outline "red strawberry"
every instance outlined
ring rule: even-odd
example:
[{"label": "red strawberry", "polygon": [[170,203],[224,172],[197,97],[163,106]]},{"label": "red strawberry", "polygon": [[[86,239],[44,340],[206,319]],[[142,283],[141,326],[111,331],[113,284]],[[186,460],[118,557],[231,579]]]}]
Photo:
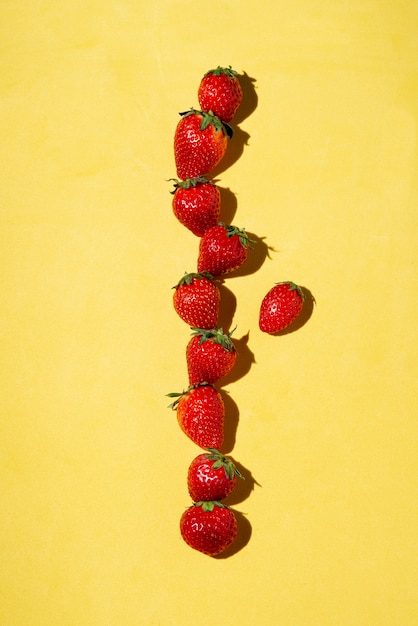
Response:
[{"label": "red strawberry", "polygon": [[199,501],[222,500],[230,494],[235,488],[237,476],[243,478],[242,474],[238,471],[235,465],[231,459],[222,455],[220,452],[212,448],[208,448],[208,452],[200,455],[195,458],[190,465],[188,471],[188,489],[191,499],[195,502]]},{"label": "red strawberry", "polygon": [[249,238],[244,229],[233,226],[220,223],[206,231],[200,239],[198,261],[198,272],[206,271],[215,276],[228,273],[242,266],[246,259],[248,254],[248,245],[253,242]]},{"label": "red strawberry", "polygon": [[238,533],[236,518],[232,510],[221,503],[214,501],[208,502],[199,502],[195,503],[182,514],[180,521],[180,529],[181,535],[185,542],[192,548],[210,556],[214,556],[222,552],[235,541]]},{"label": "red strawberry", "polygon": [[219,392],[211,385],[203,383],[199,385],[191,386],[186,390],[181,393],[171,393],[167,395],[171,397],[177,398],[173,403],[169,405],[173,410],[177,410],[177,417],[180,428],[192,441],[202,448],[218,448],[222,445],[224,437],[224,424],[225,410],[223,401]]},{"label": "red strawberry", "polygon": [[190,326],[205,329],[211,329],[215,327],[218,319],[220,300],[220,292],[217,286],[212,281],[212,275],[202,271],[202,273],[191,273],[185,274],[174,288],[173,303],[174,307],[180,318]]},{"label": "red strawberry", "polygon": [[223,329],[217,329],[208,330],[193,328],[194,333],[186,348],[186,358],[190,385],[198,384],[202,382],[206,382],[212,384],[228,374],[232,369],[236,360],[236,350],[230,337],[232,333],[223,333]]},{"label": "red strawberry", "polygon": [[228,140],[232,135],[232,129],[227,125],[222,123],[220,119],[209,113],[192,109],[181,114],[181,119],[176,128],[174,142],[174,151],[177,175],[183,180],[206,175],[222,160],[227,148]]},{"label": "red strawberry", "polygon": [[272,334],[280,331],[286,328],[295,321],[300,314],[302,310],[304,302],[304,295],[302,289],[294,283],[290,281],[278,283],[266,294],[261,303],[259,318],[259,328],[264,332]]},{"label": "red strawberry", "polygon": [[205,111],[211,111],[223,121],[228,122],[233,118],[238,108],[242,101],[243,95],[241,86],[237,77],[237,72],[232,70],[231,66],[225,68],[218,66],[216,69],[208,71],[201,80],[198,91],[198,98],[201,108]]},{"label": "red strawberry", "polygon": [[219,219],[220,211],[220,192],[218,187],[203,176],[192,178],[188,178],[183,181],[174,179],[174,186],[172,206],[174,214],[180,222],[182,224],[197,236],[201,237],[207,229],[217,224]]}]

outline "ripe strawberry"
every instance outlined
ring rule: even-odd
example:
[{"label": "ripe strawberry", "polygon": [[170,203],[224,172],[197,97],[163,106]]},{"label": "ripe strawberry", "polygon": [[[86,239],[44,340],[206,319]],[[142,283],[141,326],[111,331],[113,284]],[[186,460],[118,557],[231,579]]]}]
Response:
[{"label": "ripe strawberry", "polygon": [[242,101],[243,95],[242,89],[238,79],[236,71],[232,70],[231,66],[225,68],[218,66],[216,69],[208,71],[201,80],[198,91],[198,98],[201,108],[205,111],[211,111],[224,122],[229,122],[234,116],[238,108]]},{"label": "ripe strawberry", "polygon": [[183,181],[174,179],[174,186],[172,206],[174,214],[180,222],[182,224],[198,237],[201,237],[207,229],[217,224],[219,219],[220,211],[220,192],[218,187],[203,176],[192,178],[188,178]]},{"label": "ripe strawberry", "polygon": [[213,448],[208,448],[208,452],[200,455],[195,458],[190,465],[188,471],[188,489],[190,497],[194,502],[201,501],[222,500],[230,494],[235,488],[237,476],[243,478],[242,474],[238,471],[235,465],[231,459],[222,455],[220,452]]},{"label": "ripe strawberry", "polygon": [[174,308],[182,320],[190,326],[205,329],[211,329],[216,326],[218,318],[220,302],[220,292],[217,286],[212,280],[212,275],[206,272],[200,273],[187,273],[182,277],[174,288],[173,301]]},{"label": "ripe strawberry", "polygon": [[222,445],[224,437],[224,424],[225,410],[223,401],[219,392],[211,385],[202,382],[202,384],[191,386],[185,391],[181,393],[171,393],[167,395],[176,399],[169,407],[177,411],[177,420],[182,431],[196,444],[202,448],[218,448]]},{"label": "ripe strawberry", "polygon": [[300,314],[302,310],[304,302],[304,295],[302,289],[294,283],[290,281],[276,283],[265,296],[262,301],[260,309],[259,320],[259,327],[261,331],[272,334],[280,331],[288,327]]},{"label": "ripe strawberry", "polygon": [[193,335],[186,348],[186,358],[190,385],[194,385],[203,382],[213,384],[230,372],[236,361],[236,349],[230,337],[232,333],[223,333],[222,328],[218,329],[206,330],[197,328],[193,328]]},{"label": "ripe strawberry", "polygon": [[228,273],[242,266],[247,257],[249,244],[252,243],[244,229],[233,226],[220,223],[207,230],[201,238],[199,243],[198,268],[199,272],[206,271],[215,276]]},{"label": "ripe strawberry", "polygon": [[220,162],[226,151],[229,139],[232,135],[232,130],[227,124],[223,124],[219,118],[207,112],[194,110],[193,108],[188,111],[180,114],[182,117],[176,128],[174,142],[174,152],[177,175],[183,180],[206,175]]},{"label": "ripe strawberry", "polygon": [[214,556],[222,552],[234,542],[238,533],[236,518],[232,510],[221,503],[214,501],[208,502],[199,502],[195,503],[182,514],[180,521],[180,529],[181,535],[185,542],[192,548],[210,556]]}]

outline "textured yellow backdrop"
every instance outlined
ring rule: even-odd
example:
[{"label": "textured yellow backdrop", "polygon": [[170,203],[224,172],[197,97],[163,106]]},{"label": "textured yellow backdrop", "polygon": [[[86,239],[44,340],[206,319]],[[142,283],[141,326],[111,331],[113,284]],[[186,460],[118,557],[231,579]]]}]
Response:
[{"label": "textured yellow backdrop", "polygon": [[[411,626],[417,623],[417,432],[416,413],[417,279],[416,256],[418,73],[418,3],[380,0],[283,0],[218,2],[106,0],[95,1],[3,0],[0,4],[0,160],[1,513],[0,623],[5,626],[186,626],[212,619],[234,626]],[[197,105],[197,86],[204,72],[218,65],[230,65],[244,75],[245,98],[224,163],[217,171],[225,220],[245,228],[259,241],[244,272],[224,280],[224,321],[234,325],[240,356],[236,372],[223,385],[228,411],[227,449],[248,477],[232,501],[240,519],[240,538],[233,552],[214,560],[190,549],[180,538],[178,520],[188,503],[186,468],[199,451],[181,432],[164,394],[187,386],[184,350],[191,332],[171,309],[172,285],[196,264],[198,240],[174,219],[168,178],[175,176],[172,143],[178,112]],[[280,337],[263,336],[257,329],[259,303],[274,282],[291,279],[305,287],[316,301],[298,330]]]}]

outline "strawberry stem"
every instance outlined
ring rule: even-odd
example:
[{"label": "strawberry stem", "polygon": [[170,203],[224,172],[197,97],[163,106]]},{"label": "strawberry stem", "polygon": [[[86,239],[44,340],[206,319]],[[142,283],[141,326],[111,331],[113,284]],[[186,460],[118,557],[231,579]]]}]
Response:
[{"label": "strawberry stem", "polygon": [[223,467],[226,477],[231,480],[233,479],[235,475],[236,475],[242,479],[244,479],[244,477],[239,471],[231,459],[225,456],[217,450],[213,448],[206,448],[210,454],[205,455],[208,460],[213,460],[215,461],[212,466],[213,469],[219,469]]},{"label": "strawberry stem", "polygon": [[208,340],[211,340],[219,344],[227,351],[231,352],[235,349],[232,341],[230,337],[234,331],[235,331],[236,327],[228,333],[224,333],[222,328],[209,330],[191,327],[192,332],[193,330],[192,336],[200,336],[199,345]]},{"label": "strawberry stem", "polygon": [[236,71],[232,69],[231,65],[230,64],[228,68],[227,68],[219,66],[215,69],[207,71],[204,75],[204,77],[209,75],[213,75],[218,76],[223,74],[229,77],[229,78],[233,78],[237,76],[237,72]]},{"label": "strawberry stem", "polygon": [[194,280],[197,280],[205,278],[209,280],[213,280],[213,275],[205,271],[199,272],[185,273],[183,277],[180,279],[176,285],[171,288],[176,289],[184,284],[188,285],[192,284]]},{"label": "strawberry stem", "polygon": [[199,177],[187,178],[184,180],[180,180],[176,178],[172,178],[168,179],[168,182],[173,181],[174,189],[170,192],[173,196],[178,188],[187,189],[192,187],[194,188],[201,184],[205,184],[216,185],[211,181],[210,181],[204,176],[197,176]]},{"label": "strawberry stem", "polygon": [[251,240],[245,230],[245,228],[240,228],[233,225],[229,225],[222,222],[218,222],[218,225],[223,226],[226,230],[226,235],[230,238],[237,235],[239,237],[241,245],[245,248],[252,247],[251,244],[256,243],[255,240]]},{"label": "strawberry stem", "polygon": [[198,501],[200,502],[196,502],[191,506],[200,507],[201,507],[203,511],[207,512],[211,512],[213,511],[215,507],[224,508],[229,508],[228,506],[220,502],[216,501]]},{"label": "strawberry stem", "polygon": [[289,287],[289,291],[294,291],[295,289],[304,301],[305,299],[305,295],[301,287],[292,281],[282,281],[278,283],[275,284],[280,285],[288,285]]},{"label": "strawberry stem", "polygon": [[168,405],[167,408],[176,409],[182,397],[188,394],[194,389],[198,387],[209,386],[214,386],[209,383],[204,381],[190,386],[186,389],[181,392],[171,392],[165,395],[167,396],[165,397],[176,398],[173,402]]},{"label": "strawberry stem", "polygon": [[222,131],[230,139],[233,135],[233,130],[231,126],[225,122],[222,122],[220,118],[215,115],[212,110],[208,112],[199,110],[192,108],[188,111],[178,113],[183,117],[187,117],[191,115],[196,115],[202,118],[200,126],[201,131],[205,130],[209,125],[213,125],[215,131]]}]

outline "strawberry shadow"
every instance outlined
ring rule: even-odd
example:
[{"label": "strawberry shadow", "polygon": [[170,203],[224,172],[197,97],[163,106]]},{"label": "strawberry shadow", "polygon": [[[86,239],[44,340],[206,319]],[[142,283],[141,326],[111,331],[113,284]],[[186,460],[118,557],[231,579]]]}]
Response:
[{"label": "strawberry shadow", "polygon": [[231,452],[235,446],[236,435],[239,419],[239,410],[237,405],[226,390],[222,389],[218,389],[224,403],[225,410],[224,431],[224,440],[220,450],[223,454],[227,454]]},{"label": "strawberry shadow", "polygon": [[231,507],[246,500],[254,490],[256,485],[261,488],[261,486],[253,476],[249,470],[230,456],[239,472],[241,473],[244,478],[242,479],[237,477],[236,485],[233,491],[223,502],[227,505]]},{"label": "strawberry shadow", "polygon": [[254,354],[248,346],[249,332],[239,339],[233,337],[233,341],[237,354],[237,358],[233,368],[226,376],[221,379],[222,386],[226,386],[237,381],[246,375],[249,371],[253,363],[256,363]]},{"label": "strawberry shadow", "polygon": [[304,286],[300,286],[301,289],[305,297],[304,304],[301,312],[297,319],[291,324],[286,328],[276,333],[271,333],[271,336],[282,336],[290,334],[297,331],[307,323],[311,317],[313,313],[314,307],[316,303],[315,299],[310,290]]},{"label": "strawberry shadow", "polygon": [[237,537],[232,545],[231,545],[225,550],[219,554],[212,557],[213,558],[219,560],[230,558],[244,548],[249,543],[252,533],[252,527],[246,516],[241,512],[233,510],[237,523],[237,528],[238,532]]},{"label": "strawberry shadow", "polygon": [[258,103],[258,97],[255,84],[257,79],[249,76],[245,71],[237,76],[241,86],[243,94],[242,102],[239,107],[233,120],[234,124],[238,125],[253,113],[257,107]]},{"label": "strawberry shadow", "polygon": [[246,146],[247,146],[250,138],[249,134],[238,127],[234,127],[232,136],[228,142],[228,146],[225,154],[218,165],[210,172],[211,178],[216,177],[230,168],[233,164],[237,162],[242,155]]},{"label": "strawberry shadow", "polygon": [[227,333],[231,328],[236,309],[237,302],[236,297],[232,291],[226,287],[222,278],[222,282],[216,282],[220,293],[220,303],[217,326],[224,329]]},{"label": "strawberry shadow", "polygon": [[218,187],[221,195],[220,214],[221,221],[224,223],[229,224],[233,221],[237,208],[237,200],[235,194],[228,188]]},{"label": "strawberry shadow", "polygon": [[246,232],[251,242],[247,257],[243,265],[239,268],[227,274],[226,277],[229,278],[241,277],[253,274],[259,270],[265,261],[267,257],[270,258],[270,251],[275,250],[264,241],[266,237],[260,237],[247,231]]}]

